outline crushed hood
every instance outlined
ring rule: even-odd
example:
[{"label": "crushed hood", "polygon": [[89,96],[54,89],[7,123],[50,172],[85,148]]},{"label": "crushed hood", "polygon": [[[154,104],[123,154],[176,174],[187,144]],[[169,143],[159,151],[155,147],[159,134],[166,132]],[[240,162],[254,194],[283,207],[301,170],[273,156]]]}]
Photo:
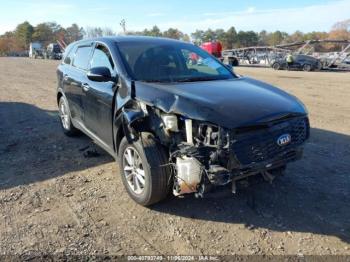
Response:
[{"label": "crushed hood", "polygon": [[307,114],[306,110],[302,103],[296,98],[277,88],[263,82],[246,77],[242,77],[237,79],[227,80],[209,81],[182,83],[148,83],[137,81],[135,83],[135,91],[136,99],[144,102],[149,105],[156,107],[167,113],[172,113],[179,114],[192,119],[207,121],[228,128],[233,128],[265,123],[289,115],[303,115]]}]

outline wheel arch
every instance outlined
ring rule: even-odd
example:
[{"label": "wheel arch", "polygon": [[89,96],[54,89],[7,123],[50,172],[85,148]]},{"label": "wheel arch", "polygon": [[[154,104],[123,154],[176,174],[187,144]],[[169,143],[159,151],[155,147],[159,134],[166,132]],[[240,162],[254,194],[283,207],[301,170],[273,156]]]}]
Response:
[{"label": "wheel arch", "polygon": [[141,109],[129,108],[123,108],[120,114],[115,118],[114,125],[115,134],[114,135],[115,141],[114,143],[115,147],[115,151],[118,155],[119,151],[119,147],[121,142],[125,136],[130,143],[138,138],[140,133],[146,131],[150,130],[148,121],[147,116]]},{"label": "wheel arch", "polygon": [[58,91],[57,94],[57,106],[59,103],[60,98],[63,96],[63,93],[60,91]]},{"label": "wheel arch", "polygon": [[56,101],[57,99],[57,106],[59,103],[59,101],[61,97],[62,97],[66,98],[65,94],[62,88],[60,86],[57,90]]},{"label": "wheel arch", "polygon": [[115,137],[115,151],[117,154],[118,156],[119,152],[119,147],[122,140],[125,136],[124,126],[120,126],[117,131]]}]

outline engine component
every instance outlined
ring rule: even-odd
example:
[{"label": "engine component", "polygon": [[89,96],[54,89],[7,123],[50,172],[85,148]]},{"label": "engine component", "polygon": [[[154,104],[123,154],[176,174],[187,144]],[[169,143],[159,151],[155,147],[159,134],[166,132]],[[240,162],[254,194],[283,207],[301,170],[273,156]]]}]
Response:
[{"label": "engine component", "polygon": [[270,172],[266,171],[265,171],[261,173],[263,174],[262,175],[265,180],[266,181],[270,183],[270,185],[275,178],[275,176],[273,176]]},{"label": "engine component", "polygon": [[202,172],[201,164],[195,158],[183,156],[184,157],[176,157],[176,163],[177,175],[175,178],[175,184],[173,193],[177,196],[178,195],[189,193],[197,192],[197,185],[201,182]]},{"label": "engine component", "polygon": [[218,145],[219,135],[219,128],[215,126],[206,124],[200,124],[198,130],[199,135],[204,145],[209,146],[216,146]]},{"label": "engine component", "polygon": [[139,103],[141,110],[146,114],[144,115],[148,115],[147,106],[145,103],[141,102],[139,102]]},{"label": "engine component", "polygon": [[177,132],[179,131],[178,126],[178,120],[176,115],[163,114],[162,116],[161,116],[164,123],[164,126],[167,131]]},{"label": "engine component", "polygon": [[192,127],[192,120],[190,119],[186,119],[185,121],[186,133],[187,143],[189,144],[193,144],[193,140]]},{"label": "engine component", "polygon": [[211,165],[207,173],[208,173],[208,178],[210,182],[214,185],[225,185],[232,181],[232,174],[225,168],[221,166],[217,165]]}]

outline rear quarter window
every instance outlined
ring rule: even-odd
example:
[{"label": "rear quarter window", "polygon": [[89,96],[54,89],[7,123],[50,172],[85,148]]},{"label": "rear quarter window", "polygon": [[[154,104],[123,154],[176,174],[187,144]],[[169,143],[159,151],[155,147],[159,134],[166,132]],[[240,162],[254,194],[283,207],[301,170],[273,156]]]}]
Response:
[{"label": "rear quarter window", "polygon": [[74,46],[68,46],[65,51],[64,56],[63,54],[64,59],[63,57],[63,63],[66,64],[70,65],[74,55],[73,49],[74,51]]}]

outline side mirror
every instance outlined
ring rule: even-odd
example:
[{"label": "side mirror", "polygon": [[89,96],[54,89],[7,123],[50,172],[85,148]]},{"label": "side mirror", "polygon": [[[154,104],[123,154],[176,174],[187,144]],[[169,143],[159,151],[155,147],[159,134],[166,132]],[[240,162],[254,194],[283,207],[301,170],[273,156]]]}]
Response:
[{"label": "side mirror", "polygon": [[105,67],[94,67],[96,68],[92,68],[88,71],[87,76],[89,80],[97,82],[105,82],[112,81],[113,79],[110,72],[109,68]]}]

